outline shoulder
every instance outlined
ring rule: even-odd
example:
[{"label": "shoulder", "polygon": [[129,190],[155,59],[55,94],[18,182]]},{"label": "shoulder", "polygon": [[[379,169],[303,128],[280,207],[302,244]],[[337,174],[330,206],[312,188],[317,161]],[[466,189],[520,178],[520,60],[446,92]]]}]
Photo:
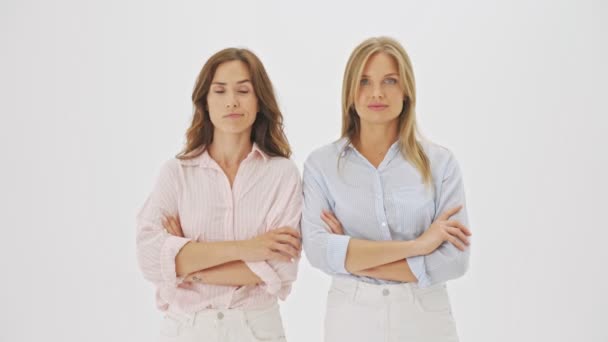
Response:
[{"label": "shoulder", "polygon": [[324,165],[335,165],[340,155],[346,146],[346,140],[343,138],[338,140],[322,146],[312,151],[307,158],[304,164],[305,169],[309,168],[320,169]]},{"label": "shoulder", "polygon": [[279,179],[298,180],[300,179],[300,172],[295,162],[289,158],[281,157],[270,157],[267,161],[267,166],[269,169],[269,174]]},{"label": "shoulder", "polygon": [[166,160],[161,164],[159,173],[160,173],[161,178],[163,177],[172,176],[178,174],[179,171],[182,166],[181,160],[177,158],[173,157],[173,158]]},{"label": "shoulder", "polygon": [[432,173],[440,179],[447,173],[453,172],[449,170],[458,169],[458,163],[453,152],[449,148],[427,140],[421,140],[420,143],[423,149],[429,160],[431,167]]}]

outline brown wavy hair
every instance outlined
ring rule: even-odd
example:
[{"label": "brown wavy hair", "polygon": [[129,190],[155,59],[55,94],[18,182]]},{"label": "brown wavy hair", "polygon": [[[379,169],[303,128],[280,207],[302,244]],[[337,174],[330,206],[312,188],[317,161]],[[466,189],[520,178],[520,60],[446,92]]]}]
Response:
[{"label": "brown wavy hair", "polygon": [[187,129],[185,147],[176,157],[180,159],[191,159],[203,153],[213,141],[214,128],[207,107],[207,98],[214,75],[220,64],[231,61],[241,61],[247,66],[251,75],[251,82],[258,101],[259,111],[253,124],[251,135],[251,141],[256,143],[260,149],[270,156],[278,156],[287,158],[291,157],[291,149],[283,130],[283,116],[278,106],[272,84],[262,63],[256,55],[248,49],[234,48],[227,48],[216,53],[208,59],[199,74],[196,81],[192,96],[194,110],[191,126]]},{"label": "brown wavy hair", "polygon": [[383,52],[394,58],[398,66],[398,70],[403,87],[404,99],[403,108],[398,118],[399,140],[399,147],[403,156],[418,169],[426,185],[430,185],[432,181],[430,162],[419,141],[420,134],[416,124],[416,98],[415,81],[412,64],[408,55],[400,43],[390,37],[376,37],[365,40],[354,49],[348,61],[345,71],[343,80],[342,103],[342,137],[346,137],[350,141],[360,134],[360,119],[355,109],[355,97],[359,90],[359,82],[364,68],[369,58],[376,53]]}]

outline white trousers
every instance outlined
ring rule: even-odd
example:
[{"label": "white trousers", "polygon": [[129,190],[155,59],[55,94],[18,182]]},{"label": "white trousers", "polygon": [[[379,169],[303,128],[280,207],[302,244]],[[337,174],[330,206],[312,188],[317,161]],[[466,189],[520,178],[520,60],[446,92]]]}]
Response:
[{"label": "white trousers", "polygon": [[160,342],[256,342],[261,341],[286,342],[278,304],[275,304],[269,308],[260,310],[205,310],[192,314],[181,314],[167,313],[161,324]]},{"label": "white trousers", "polygon": [[366,283],[352,279],[334,277],[328,296],[325,321],[325,342],[364,342],[457,342],[458,338],[455,322],[452,315],[449,298],[445,284],[440,284],[427,288],[420,288],[415,284],[401,284],[379,285]]}]

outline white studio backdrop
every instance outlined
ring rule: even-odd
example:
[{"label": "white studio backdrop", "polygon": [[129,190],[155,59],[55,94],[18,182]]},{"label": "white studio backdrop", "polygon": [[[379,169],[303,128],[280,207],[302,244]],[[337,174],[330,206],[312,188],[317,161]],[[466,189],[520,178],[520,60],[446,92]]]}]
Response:
[{"label": "white studio backdrop", "polygon": [[[412,59],[417,80],[419,126],[424,135],[454,152],[464,173],[473,241],[470,271],[464,278],[448,283],[461,341],[608,341],[606,306],[608,302],[606,195],[608,191],[608,126],[606,97],[608,73],[608,5],[601,1],[376,1],[320,2],[256,1],[247,2],[69,1],[4,1],[0,2],[0,136],[1,145],[0,341],[150,341],[156,338],[161,315],[155,308],[153,287],[142,278],[135,259],[135,215],[150,190],[161,163],[180,151],[192,112],[190,98],[196,75],[209,55],[228,46],[250,47],[263,60],[276,89],[296,162],[300,167],[310,151],[339,137],[341,77],[349,54],[360,41],[371,36],[389,35],[402,42]],[[321,341],[323,313],[330,278],[310,266],[304,257],[292,294],[281,306],[289,341]]]}]

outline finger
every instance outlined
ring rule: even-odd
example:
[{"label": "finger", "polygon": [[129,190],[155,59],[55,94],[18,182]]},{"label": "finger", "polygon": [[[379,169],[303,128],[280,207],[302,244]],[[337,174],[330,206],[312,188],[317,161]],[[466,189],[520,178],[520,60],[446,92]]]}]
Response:
[{"label": "finger", "polygon": [[299,251],[287,244],[275,243],[272,248],[273,251],[277,251],[289,256],[293,258],[297,258],[299,255]]},{"label": "finger", "polygon": [[169,220],[168,217],[164,217],[162,220],[162,224],[165,229],[166,232],[172,235],[175,235],[175,232],[174,232]]},{"label": "finger", "polygon": [[284,244],[279,244],[279,248],[282,248],[282,250],[280,250],[281,253],[286,255],[290,257],[291,258],[299,258],[300,256],[300,251],[297,249],[292,247],[292,246]]},{"label": "finger", "polygon": [[274,230],[275,233],[282,234],[288,234],[293,236],[297,238],[300,238],[301,236],[300,232],[297,230],[290,227],[284,227]]},{"label": "finger", "polygon": [[457,248],[462,251],[464,251],[466,247],[464,245],[459,239],[452,235],[451,234],[448,238],[448,241],[454,245]]},{"label": "finger", "polygon": [[459,221],[453,220],[449,220],[445,223],[449,226],[455,227],[458,228],[463,231],[463,233],[469,236],[472,235],[469,229],[461,223]]},{"label": "finger", "polygon": [[325,212],[327,217],[333,222],[336,227],[338,227],[342,232],[342,227],[341,223],[332,212]]},{"label": "finger", "polygon": [[281,235],[277,235],[276,240],[280,242],[281,243],[288,244],[293,247],[299,251],[301,250],[301,240],[293,237],[293,236],[285,234],[279,234]]},{"label": "finger", "polygon": [[171,217],[170,220],[171,223],[170,223],[174,232],[174,235],[178,236],[183,237],[183,232],[180,225],[179,220],[177,217]]},{"label": "finger", "polygon": [[461,240],[464,244],[468,246],[470,244],[468,239],[466,236],[463,232],[463,231],[457,228],[452,227],[448,227],[448,233],[456,237]]},{"label": "finger", "polygon": [[168,217],[167,220],[167,224],[169,227],[168,229],[172,235],[177,236],[179,235],[179,232],[175,225],[174,220],[172,217]]},{"label": "finger", "polygon": [[339,230],[338,227],[336,227],[335,223],[323,213],[322,212],[321,218],[326,225],[330,228],[331,232],[335,234],[339,234]]},{"label": "finger", "polygon": [[438,220],[448,220],[451,216],[455,214],[461,210],[463,206],[461,205],[447,210],[442,213],[438,218]]}]

